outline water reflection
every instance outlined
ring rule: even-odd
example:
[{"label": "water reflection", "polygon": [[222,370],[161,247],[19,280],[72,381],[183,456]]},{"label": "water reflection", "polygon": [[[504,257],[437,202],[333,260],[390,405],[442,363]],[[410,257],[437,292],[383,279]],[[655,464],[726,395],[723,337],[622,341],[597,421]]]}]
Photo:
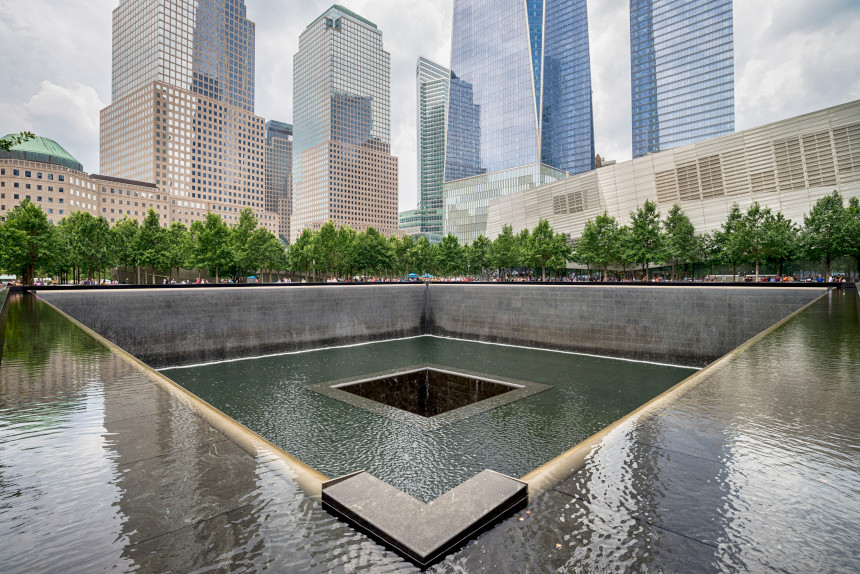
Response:
[{"label": "water reflection", "polygon": [[[591,456],[583,470],[532,502],[528,508],[430,569],[435,572],[660,571],[708,572],[765,571],[860,571],[856,529],[860,514],[856,499],[860,491],[860,387],[860,335],[856,294],[831,295],[723,366],[695,388],[650,418],[621,424]],[[415,569],[326,513],[298,489],[280,460],[264,452],[253,458],[204,423],[135,368],[112,355],[58,315],[36,303],[17,311],[15,329],[40,333],[37,361],[28,356],[7,323],[0,377],[0,565],[3,572],[118,571],[160,572],[164,571],[411,572]],[[380,432],[379,455],[408,470],[417,463],[407,446],[422,438],[385,418],[378,425],[363,422],[345,430],[359,439],[369,432]],[[476,426],[463,428],[463,461],[485,456]],[[516,415],[496,408],[482,424],[518,427]],[[553,428],[531,427],[522,433],[528,441],[552,440]],[[311,409],[314,396],[295,396],[275,384],[273,390]],[[426,460],[444,470],[450,459],[438,452]],[[544,407],[555,418],[567,411],[555,405],[533,405],[533,413]],[[548,367],[519,364],[519,377]],[[347,357],[336,354],[330,358],[340,368],[348,365]],[[325,428],[322,437],[330,439],[344,430]],[[494,464],[505,464],[505,453],[492,454]],[[574,407],[571,416],[588,417],[590,412]],[[456,363],[470,359],[464,353],[451,360]],[[31,321],[55,323],[36,326]]]}]

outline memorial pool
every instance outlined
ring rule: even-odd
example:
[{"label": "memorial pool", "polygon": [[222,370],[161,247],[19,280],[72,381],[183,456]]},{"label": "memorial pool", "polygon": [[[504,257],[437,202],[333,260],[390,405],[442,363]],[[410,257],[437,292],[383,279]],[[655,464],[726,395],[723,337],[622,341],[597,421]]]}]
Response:
[{"label": "memorial pool", "polygon": [[[459,340],[425,336],[414,338],[162,370],[174,381],[330,478],[362,469],[426,503],[487,468],[515,477],[525,475],[694,373],[695,369]],[[311,387],[427,363],[451,369],[546,385],[542,391],[447,424],[418,427],[389,407],[388,412],[376,412],[318,393]]]}]

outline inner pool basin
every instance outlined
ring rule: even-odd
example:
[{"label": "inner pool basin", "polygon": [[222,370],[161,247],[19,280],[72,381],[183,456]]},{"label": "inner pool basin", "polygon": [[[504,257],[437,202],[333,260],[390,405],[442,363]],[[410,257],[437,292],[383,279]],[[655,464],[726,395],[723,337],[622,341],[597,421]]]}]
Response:
[{"label": "inner pool basin", "polygon": [[[427,336],[420,337],[162,370],[166,376],[292,455],[331,478],[362,470],[427,503],[486,468],[518,478],[572,447],[694,373],[696,369]],[[480,404],[523,392],[517,389],[471,405],[478,408],[457,418],[457,409],[438,416],[454,413],[456,420],[439,422],[393,407],[367,408],[367,403],[349,402],[343,386],[356,379],[378,378],[424,364],[517,385],[530,392],[483,410]],[[339,387],[344,400],[331,397],[330,387]],[[527,386],[530,382],[540,385],[534,390]]]}]

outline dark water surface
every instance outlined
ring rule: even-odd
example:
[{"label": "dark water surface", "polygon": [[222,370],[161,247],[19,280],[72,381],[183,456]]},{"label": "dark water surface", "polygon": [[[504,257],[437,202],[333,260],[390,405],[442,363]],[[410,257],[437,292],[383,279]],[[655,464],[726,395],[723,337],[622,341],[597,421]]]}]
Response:
[{"label": "dark water surface", "polygon": [[[691,369],[424,336],[410,339],[165,370],[167,376],[296,457],[332,478],[362,469],[421,500],[429,501],[487,468],[518,478],[543,464],[695,372]],[[419,364],[427,363],[551,385],[551,389],[434,430],[423,430],[316,393],[305,386]]]},{"label": "dark water surface", "polygon": [[[528,507],[431,567],[432,572],[859,572],[860,566],[860,312],[856,292],[832,293],[728,361],[700,375],[700,381],[654,415],[624,422],[604,439],[580,472],[530,502]],[[414,572],[415,568],[326,513],[297,487],[288,470],[271,454],[248,455],[135,367],[116,356],[33,297],[11,297],[9,302],[0,363],[0,572]],[[474,356],[490,352],[478,369],[467,345],[433,339],[404,341],[396,360],[406,363],[440,345],[454,345],[448,362],[520,379],[543,372],[565,373],[554,392],[560,397],[614,394],[563,363],[552,367],[554,352],[539,364],[506,360],[517,349],[487,347]],[[499,409],[462,422],[483,437],[487,452],[468,440],[464,454],[422,455],[421,461],[437,464],[450,478],[479,459],[507,465],[487,427],[501,429],[501,437],[519,433],[530,443],[555,440],[570,420],[560,404],[540,403],[560,424],[547,429]],[[323,371],[362,370],[388,358],[367,347],[327,351],[330,360],[306,379],[323,380]],[[404,451],[428,444],[413,427],[402,429],[389,419],[378,421],[393,447],[374,446],[405,470]],[[271,397],[298,402],[300,384],[274,367],[269,376]],[[341,432],[333,418],[322,429],[327,437],[347,436],[371,446],[367,428],[352,422]],[[267,403],[275,415],[259,417],[270,425],[286,411],[274,398]],[[408,479],[428,492],[438,487],[418,475]],[[302,406],[309,409],[322,397],[314,393]],[[341,458],[367,460],[367,455],[351,452]],[[313,437],[311,430],[297,428],[295,434]],[[533,456],[516,449],[509,458]],[[634,372],[651,367],[631,362]],[[589,413],[573,404],[581,420]],[[240,394],[237,407],[251,401]],[[336,447],[319,447],[319,456]]]}]

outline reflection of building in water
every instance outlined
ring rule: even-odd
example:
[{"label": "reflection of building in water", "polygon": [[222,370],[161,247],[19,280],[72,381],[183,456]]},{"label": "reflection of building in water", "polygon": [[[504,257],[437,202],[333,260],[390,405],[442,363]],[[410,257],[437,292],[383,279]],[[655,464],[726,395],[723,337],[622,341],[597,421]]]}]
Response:
[{"label": "reflection of building in water", "polygon": [[451,66],[452,76],[446,151],[444,230],[454,234],[462,241],[470,241],[486,231],[487,205],[490,200],[563,178],[568,173],[580,173],[594,168],[594,147],[587,15],[585,0],[529,0],[523,3],[512,0],[457,0],[454,5]]},{"label": "reflection of building in water", "polygon": [[390,55],[382,49],[382,32],[372,22],[340,6],[333,6],[309,25],[299,38],[299,50],[294,57],[294,124],[293,207],[290,225],[290,239],[294,242],[304,229],[318,229],[330,220],[339,225],[348,225],[359,231],[372,227],[385,234],[397,233],[397,158],[390,154]]}]

